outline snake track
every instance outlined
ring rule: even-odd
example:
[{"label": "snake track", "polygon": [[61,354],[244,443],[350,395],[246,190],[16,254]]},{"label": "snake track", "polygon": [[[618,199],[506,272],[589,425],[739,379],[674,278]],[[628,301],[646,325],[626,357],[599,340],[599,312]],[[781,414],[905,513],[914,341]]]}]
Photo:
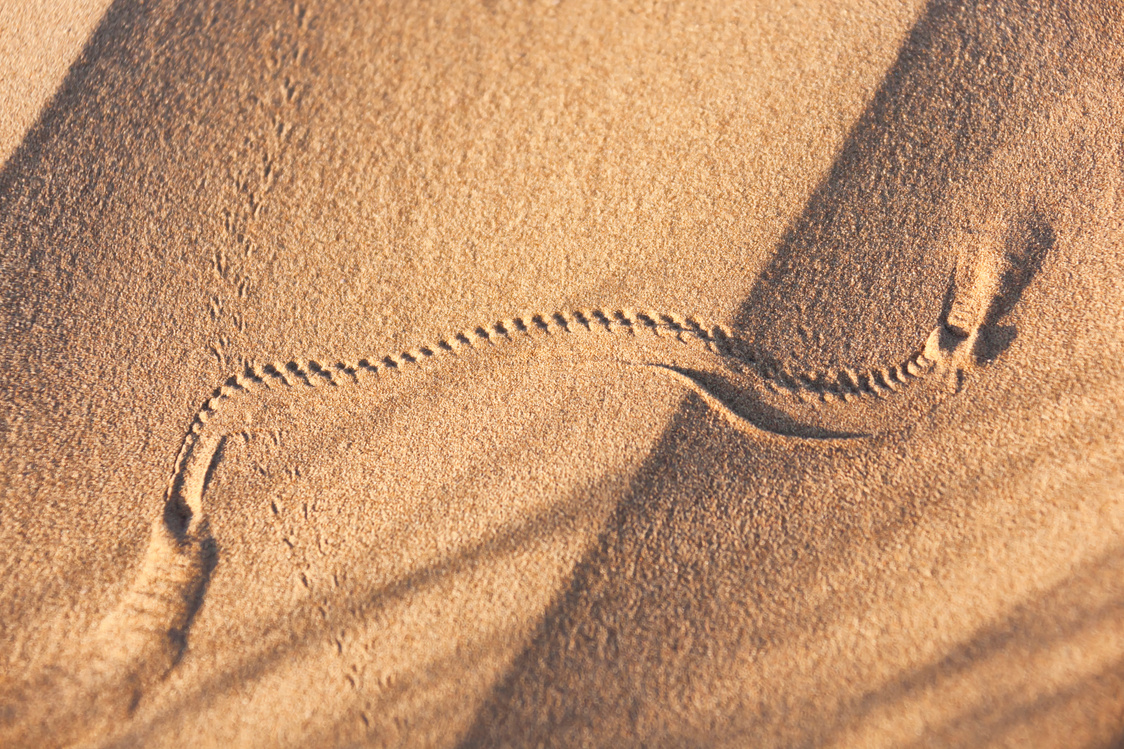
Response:
[{"label": "snake track", "polygon": [[972,350],[986,310],[976,283],[912,353],[895,364],[864,370],[801,371],[776,360],[726,327],[705,323],[693,317],[657,312],[586,310],[526,315],[470,329],[433,343],[390,355],[326,364],[310,359],[248,366],[218,387],[195,415],[180,447],[166,491],[163,516],[154,521],[149,543],[137,575],[116,606],[106,615],[73,662],[86,665],[68,678],[72,689],[101,715],[130,714],[147,688],[163,679],[182,657],[191,623],[201,603],[216,559],[203,501],[209,477],[219,459],[223,440],[240,427],[233,415],[245,415],[258,398],[317,388],[364,388],[392,373],[403,375],[429,362],[537,339],[563,343],[571,337],[586,336],[597,352],[596,334],[612,337],[602,348],[616,352],[606,359],[620,364],[653,367],[679,379],[741,429],[772,439],[854,440],[908,426],[958,389],[962,376],[971,366]]}]

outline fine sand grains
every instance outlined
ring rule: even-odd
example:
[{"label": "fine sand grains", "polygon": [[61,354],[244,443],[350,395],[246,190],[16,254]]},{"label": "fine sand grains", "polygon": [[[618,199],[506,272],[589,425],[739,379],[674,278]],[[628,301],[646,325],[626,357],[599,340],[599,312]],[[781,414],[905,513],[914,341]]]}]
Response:
[{"label": "fine sand grains", "polygon": [[3,746],[913,746],[1110,746],[1124,737],[1124,433],[1123,232],[1124,19],[1114,5],[1089,0],[619,3],[446,0],[406,4],[271,0],[116,0],[0,173],[0,739]]}]

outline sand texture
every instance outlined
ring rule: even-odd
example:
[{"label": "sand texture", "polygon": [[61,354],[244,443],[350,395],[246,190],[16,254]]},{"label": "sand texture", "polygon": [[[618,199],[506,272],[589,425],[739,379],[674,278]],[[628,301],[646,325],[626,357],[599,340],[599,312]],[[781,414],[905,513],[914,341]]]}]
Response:
[{"label": "sand texture", "polygon": [[608,746],[619,747],[1113,747],[1124,738],[1124,8],[1096,0],[718,2],[189,0],[34,1],[0,9],[0,209],[0,747]]}]

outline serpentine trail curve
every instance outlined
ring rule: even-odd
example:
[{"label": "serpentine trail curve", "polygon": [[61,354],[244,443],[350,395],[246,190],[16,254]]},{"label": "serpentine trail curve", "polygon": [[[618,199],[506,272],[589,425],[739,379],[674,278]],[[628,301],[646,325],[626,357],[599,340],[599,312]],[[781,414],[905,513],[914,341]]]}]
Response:
[{"label": "serpentine trail curve", "polygon": [[949,313],[914,352],[898,363],[868,370],[796,371],[755,348],[751,342],[720,325],[705,324],[694,318],[655,312],[584,310],[518,317],[473,329],[398,354],[325,365],[313,360],[250,366],[225,381],[196,413],[176,458],[166,491],[163,515],[153,523],[150,540],[134,580],[83,647],[89,657],[74,662],[89,664],[69,682],[101,716],[131,713],[147,689],[167,676],[183,655],[193,617],[202,603],[216,555],[204,501],[209,478],[220,459],[223,441],[240,427],[237,419],[270,393],[278,395],[309,388],[364,388],[392,373],[405,373],[428,362],[494,346],[539,341],[565,342],[583,336],[594,361],[655,368],[677,378],[733,423],[764,438],[836,442],[867,438],[906,427],[960,388],[983,316],[977,303],[968,315],[955,300]]}]

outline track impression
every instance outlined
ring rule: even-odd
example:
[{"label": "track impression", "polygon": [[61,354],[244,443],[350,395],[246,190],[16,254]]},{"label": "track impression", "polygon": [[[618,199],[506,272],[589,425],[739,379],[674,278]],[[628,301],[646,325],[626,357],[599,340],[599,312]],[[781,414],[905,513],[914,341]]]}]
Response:
[{"label": "track impression", "polygon": [[401,353],[351,362],[294,361],[252,366],[226,380],[196,414],[178,453],[166,491],[163,515],[153,523],[150,540],[135,580],[72,661],[82,670],[67,674],[59,688],[83,715],[84,731],[71,723],[71,736],[79,741],[134,710],[147,688],[163,679],[182,657],[194,615],[202,603],[216,555],[208,524],[204,499],[210,475],[221,458],[223,441],[245,424],[245,416],[269,398],[290,397],[311,388],[393,387],[393,376],[407,376],[412,369],[440,365],[441,359],[494,348],[550,342],[596,364],[653,367],[680,381],[733,424],[759,438],[833,442],[863,439],[906,428],[960,390],[976,362],[976,341],[1000,286],[1002,263],[977,261],[956,279],[947,314],[909,356],[885,366],[866,370],[796,371],[754,347],[751,341],[720,325],[707,325],[691,317],[653,312],[589,310],[528,315],[478,327]]}]

